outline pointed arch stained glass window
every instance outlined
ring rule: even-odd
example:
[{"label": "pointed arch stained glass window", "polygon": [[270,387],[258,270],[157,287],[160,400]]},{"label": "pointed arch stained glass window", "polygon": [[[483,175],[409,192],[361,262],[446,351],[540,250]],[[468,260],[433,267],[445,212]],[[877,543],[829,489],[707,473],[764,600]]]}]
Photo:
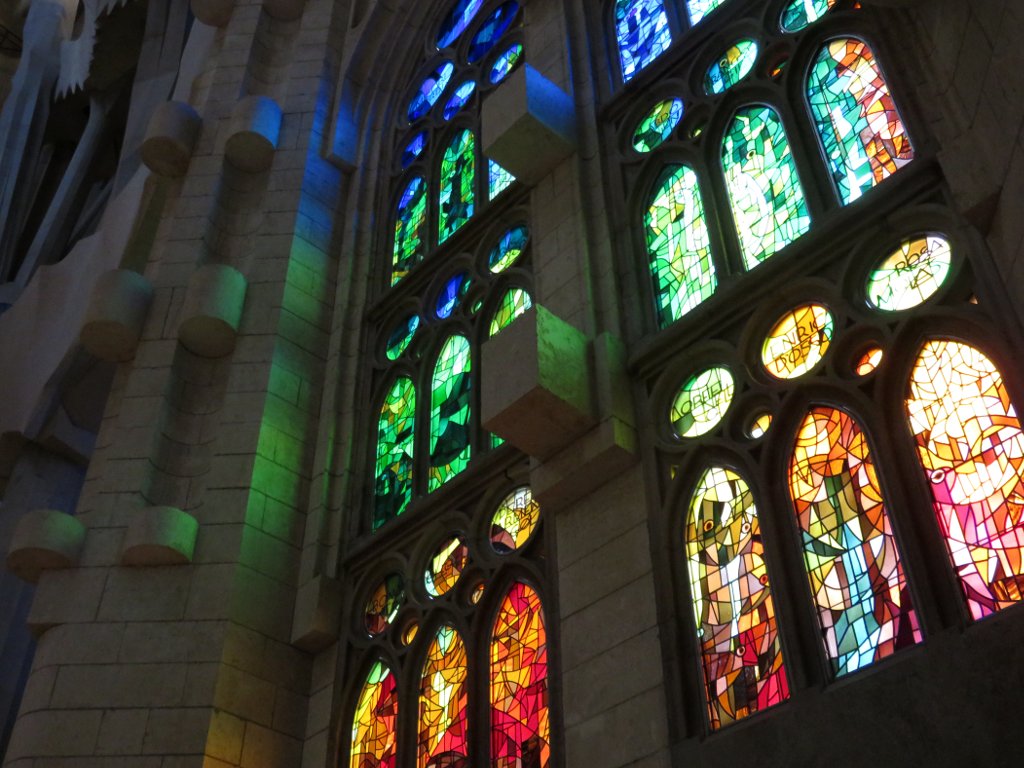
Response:
[{"label": "pointed arch stained glass window", "polygon": [[512,323],[516,319],[532,307],[532,301],[529,293],[520,288],[512,288],[505,292],[497,308],[490,324],[489,335],[493,336]]},{"label": "pointed arch stained glass window", "polygon": [[516,180],[514,176],[493,160],[488,160],[488,200],[494,200]]},{"label": "pointed arch stained glass window", "polygon": [[937,519],[972,615],[979,619],[1021,601],[1024,580],[1024,434],[1001,373],[987,356],[968,344],[944,339],[926,342],[910,377],[910,395],[906,403],[911,430],[916,440],[919,458],[931,489]]},{"label": "pointed arch stained glass window", "polygon": [[789,694],[756,508],[750,488],[741,476],[726,467],[711,467],[702,475],[691,500],[686,535],[686,547],[693,606],[700,640],[710,725],[715,730],[785,700]]},{"label": "pointed arch stained glass window", "polygon": [[697,24],[713,11],[726,2],[726,0],[687,0],[686,4],[692,25]]},{"label": "pointed arch stained glass window", "polygon": [[780,26],[784,32],[794,33],[802,30],[820,19],[833,7],[837,4],[839,0],[792,0],[783,10]]},{"label": "pointed arch stained glass window", "polygon": [[394,768],[396,764],[396,744],[398,705],[397,688],[395,678],[390,669],[382,662],[378,661],[372,666],[358,699],[353,720],[352,735],[349,764],[350,768]]},{"label": "pointed arch stained glass window", "polygon": [[672,39],[663,0],[618,0],[615,7],[617,44],[619,50],[623,81],[627,82],[664,52],[671,45]]},{"label": "pointed arch stained glass window", "polygon": [[428,491],[435,490],[465,469],[469,462],[471,449],[470,441],[471,354],[469,341],[463,336],[455,335],[445,341],[434,370],[431,400],[430,464],[428,482]]},{"label": "pointed arch stained glass window", "polygon": [[921,636],[895,538],[865,434],[851,415],[834,408],[816,407],[808,413],[798,432],[790,464],[789,486],[800,529],[806,569],[826,648],[836,675],[851,673],[919,641]]},{"label": "pointed arch stained glass window", "polygon": [[723,164],[733,213],[746,268],[751,269],[809,231],[810,220],[804,195],[783,125],[777,113],[769,107],[758,105],[742,108],[736,113],[723,140]]},{"label": "pointed arch stained glass window", "polygon": [[545,768],[550,764],[550,733],[548,699],[546,632],[540,596],[530,587],[518,581],[511,588],[502,603],[497,615],[492,634],[490,657],[491,764],[503,768],[526,766]]},{"label": "pointed arch stained glass window", "polygon": [[475,138],[471,130],[464,130],[456,135],[446,150],[441,163],[441,182],[439,204],[439,242],[443,243],[464,225],[474,215],[475,197],[476,161]]},{"label": "pointed arch stained glass window", "polygon": [[415,177],[408,184],[400,199],[396,215],[392,275],[391,284],[395,286],[423,257],[426,244],[426,218],[427,186],[423,177]]},{"label": "pointed arch stained glass window", "polygon": [[915,155],[905,127],[871,50],[863,41],[855,38],[832,40],[819,53],[812,66],[808,81],[807,94],[820,139],[842,202],[848,204],[910,162]]},{"label": "pointed arch stained glass window", "polygon": [[468,764],[469,745],[467,735],[468,698],[466,649],[458,631],[450,625],[443,625],[438,631],[428,651],[421,680],[419,711],[418,768],[462,768]]},{"label": "pointed arch stained glass window", "polygon": [[375,529],[404,512],[412,498],[413,488],[413,462],[416,397],[415,387],[411,379],[401,376],[391,388],[381,409],[378,426],[373,525]]},{"label": "pointed arch stained glass window", "polygon": [[646,216],[646,241],[656,299],[660,327],[665,328],[714,294],[717,284],[715,268],[711,258],[710,240],[697,175],[691,168],[682,165],[668,168],[663,174],[650,199]]}]

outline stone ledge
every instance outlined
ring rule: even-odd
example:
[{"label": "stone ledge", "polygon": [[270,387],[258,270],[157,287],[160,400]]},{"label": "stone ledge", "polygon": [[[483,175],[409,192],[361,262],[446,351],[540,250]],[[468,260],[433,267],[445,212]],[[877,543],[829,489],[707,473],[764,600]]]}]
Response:
[{"label": "stone ledge", "polygon": [[178,333],[181,343],[192,352],[203,357],[212,358],[224,357],[234,350],[247,290],[246,278],[237,270],[224,264],[208,264],[201,267],[191,276],[182,310]]},{"label": "stone ledge", "polygon": [[129,524],[125,537],[121,554],[121,564],[132,566],[153,566],[184,565],[192,562],[199,526],[195,518],[179,509],[171,507],[149,507],[138,512]]},{"label": "stone ledge", "polygon": [[339,636],[342,592],[340,582],[323,576],[317,576],[298,589],[296,596],[291,643],[303,651],[312,653],[321,651],[336,641]]},{"label": "stone ledge", "polygon": [[133,359],[154,294],[151,284],[145,277],[131,270],[118,269],[103,274],[96,280],[80,333],[80,341],[87,351],[101,359],[112,362],[124,362]]},{"label": "stone ledge", "polygon": [[271,164],[278,145],[283,117],[280,106],[271,98],[257,95],[244,98],[235,105],[230,122],[230,133],[225,145],[225,155],[231,164],[244,171],[255,173],[267,170]]},{"label": "stone ledge", "polygon": [[150,170],[159,175],[169,177],[180,177],[186,174],[201,128],[201,119],[197,112],[188,104],[178,101],[169,101],[161,104],[155,109],[147,127],[146,134],[139,151],[143,161]]},{"label": "stone ledge", "polygon": [[86,528],[81,522],[69,514],[57,510],[43,509],[29,512],[20,519],[15,528],[6,560],[6,568],[16,576],[30,583],[37,583],[43,571],[72,568],[77,564],[85,540]]}]

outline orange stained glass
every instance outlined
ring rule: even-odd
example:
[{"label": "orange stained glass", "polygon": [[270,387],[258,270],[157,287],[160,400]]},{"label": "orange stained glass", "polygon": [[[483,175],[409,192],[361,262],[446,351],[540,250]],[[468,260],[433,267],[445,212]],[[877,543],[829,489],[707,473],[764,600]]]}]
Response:
[{"label": "orange stained glass", "polygon": [[511,553],[525,545],[532,535],[537,526],[540,516],[540,505],[533,499],[531,488],[523,487],[512,492],[501,502],[492,519],[490,534],[491,544],[495,551],[501,554]]},{"label": "orange stained glass", "polygon": [[855,370],[858,376],[865,376],[875,371],[881,362],[883,357],[883,350],[878,347],[872,347],[863,353],[858,360]]},{"label": "orange stained glass", "polygon": [[420,689],[419,710],[418,768],[461,768],[468,764],[467,711],[468,690],[467,683],[467,656],[465,647],[457,629],[445,624],[438,631],[429,649],[424,666]]},{"label": "orange stained glass", "polygon": [[724,467],[711,467],[703,474],[692,497],[686,532],[686,547],[693,606],[701,649],[710,724],[713,731],[788,699],[789,692],[755,503],[750,488],[740,475]]},{"label": "orange stained glass", "polygon": [[836,408],[816,407],[809,412],[799,429],[790,462],[789,485],[801,534],[805,566],[827,653],[838,676],[853,672],[920,641],[921,635],[882,492],[865,434],[852,416]]},{"label": "orange stained glass", "polygon": [[764,411],[757,414],[751,422],[748,432],[749,436],[754,439],[758,439],[764,436],[771,426],[773,419],[771,412]]},{"label": "orange stained glass", "polygon": [[396,745],[398,702],[395,678],[390,669],[381,661],[376,661],[372,667],[358,700],[353,720],[352,737],[349,766],[353,768],[393,768],[396,764]]},{"label": "orange stained glass", "polygon": [[830,345],[834,327],[833,317],[826,307],[816,304],[806,304],[788,312],[775,324],[764,343],[762,351],[762,362],[771,375],[780,379],[792,379],[806,374],[822,360]]},{"label": "orange stained glass", "polygon": [[469,561],[469,549],[457,535],[445,541],[430,560],[428,568],[424,575],[424,583],[429,594],[433,597],[440,597],[449,592],[456,584]]},{"label": "orange stained glass", "polygon": [[512,587],[502,603],[495,622],[491,644],[491,677],[490,692],[491,714],[491,765],[497,768],[546,768],[550,761],[550,728],[549,724],[546,633],[540,596],[528,585],[517,582]]},{"label": "orange stained glass", "polygon": [[917,443],[920,460],[931,489],[936,515],[972,615],[979,619],[1021,601],[1024,584],[1024,433],[1000,371],[983,353],[968,344],[944,339],[926,342],[912,372],[907,409],[910,426]]}]

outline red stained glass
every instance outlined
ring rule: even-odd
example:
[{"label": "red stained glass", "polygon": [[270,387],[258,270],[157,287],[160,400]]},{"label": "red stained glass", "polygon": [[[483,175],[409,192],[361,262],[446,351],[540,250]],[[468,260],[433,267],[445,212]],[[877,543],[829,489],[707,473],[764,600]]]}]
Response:
[{"label": "red stained glass", "polygon": [[461,768],[468,765],[467,713],[468,688],[467,683],[467,656],[465,647],[457,629],[445,624],[438,631],[428,651],[421,681],[419,712],[418,768]]},{"label": "red stained glass", "polygon": [[398,704],[397,689],[394,675],[386,665],[379,661],[373,665],[360,695],[353,720],[350,768],[393,768],[396,764],[396,743]]}]

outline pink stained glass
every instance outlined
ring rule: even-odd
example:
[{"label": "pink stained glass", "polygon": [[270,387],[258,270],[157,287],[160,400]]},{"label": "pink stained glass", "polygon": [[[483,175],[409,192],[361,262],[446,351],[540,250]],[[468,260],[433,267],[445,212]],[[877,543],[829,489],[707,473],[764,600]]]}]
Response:
[{"label": "pink stained glass", "polygon": [[512,587],[502,603],[495,622],[491,643],[491,681],[490,685],[492,766],[496,768],[546,768],[550,761],[550,733],[548,699],[546,632],[540,598],[532,588],[518,581]]},{"label": "pink stained glass", "polygon": [[1024,433],[999,369],[982,353],[970,345],[945,339],[926,342],[911,375],[907,412],[923,469],[931,489],[936,516],[973,617],[979,619],[1021,601],[1024,584]]}]

